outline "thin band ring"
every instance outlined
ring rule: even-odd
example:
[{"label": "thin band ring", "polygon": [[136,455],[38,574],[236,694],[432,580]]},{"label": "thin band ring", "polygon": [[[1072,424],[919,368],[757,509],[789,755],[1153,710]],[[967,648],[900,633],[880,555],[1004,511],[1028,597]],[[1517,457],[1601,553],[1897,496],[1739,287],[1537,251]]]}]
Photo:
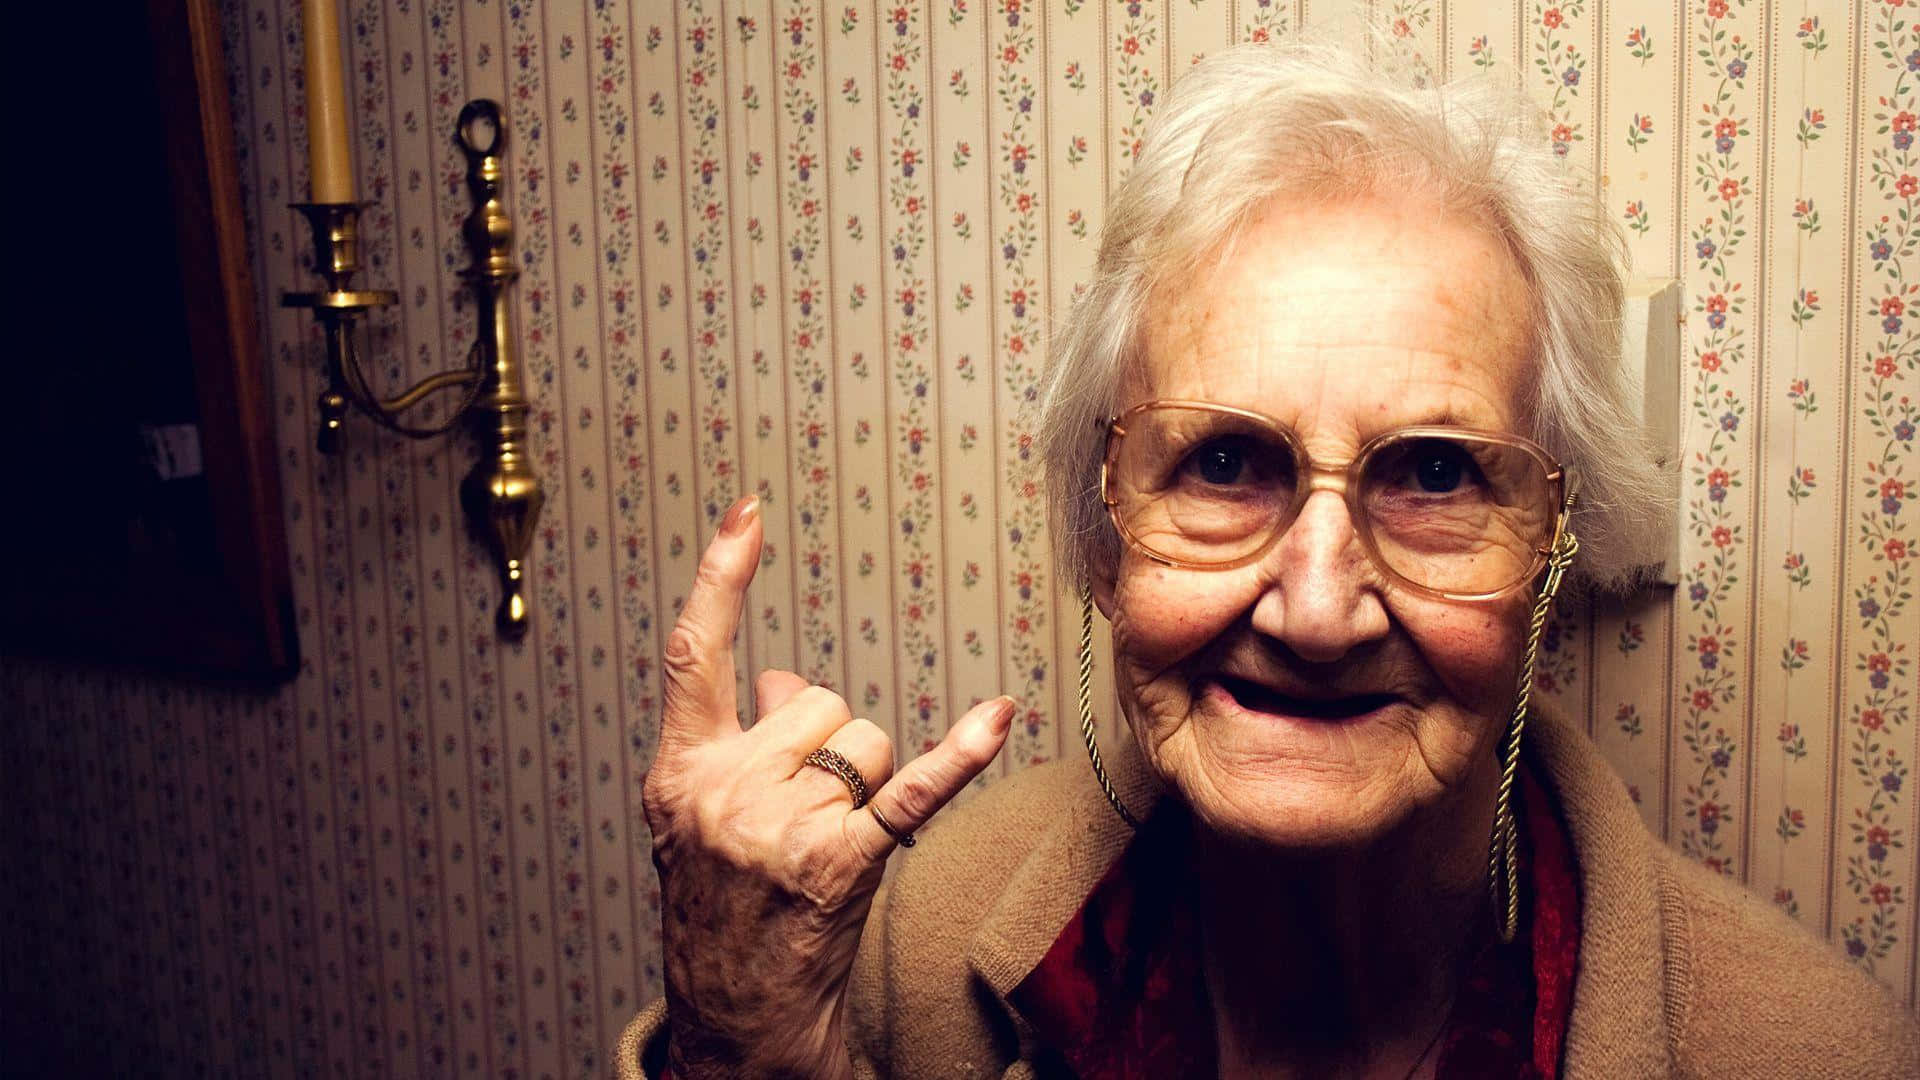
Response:
[{"label": "thin band ring", "polygon": [[804,760],[805,764],[818,767],[835,775],[846,785],[853,800],[853,807],[857,809],[867,804],[869,799],[869,789],[862,775],[846,757],[839,752],[823,746],[809,753]]},{"label": "thin band ring", "polygon": [[880,828],[892,838],[899,846],[909,848],[915,846],[916,842],[915,836],[910,833],[903,833],[894,828],[881,813],[876,804],[870,804],[866,807],[872,814]]}]

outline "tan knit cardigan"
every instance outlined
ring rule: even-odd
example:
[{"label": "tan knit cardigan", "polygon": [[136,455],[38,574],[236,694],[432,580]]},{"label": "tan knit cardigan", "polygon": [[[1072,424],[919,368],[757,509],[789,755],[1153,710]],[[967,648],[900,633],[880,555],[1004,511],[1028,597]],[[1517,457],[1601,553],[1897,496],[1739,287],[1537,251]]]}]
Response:
[{"label": "tan knit cardigan", "polygon": [[[1564,810],[1581,876],[1583,901],[1579,967],[1563,1063],[1567,1078],[1712,1077],[1920,1077],[1920,1025],[1881,986],[1779,912],[1673,852],[1647,832],[1623,785],[1584,735],[1558,717],[1542,713],[1529,725],[1528,740]],[[870,916],[850,986],[851,1047],[856,1069],[863,1077],[1036,1077],[1032,1031],[1006,999],[1042,957],[1131,838],[1082,761],[1030,768],[936,819],[900,861]],[[622,1080],[639,1080],[662,1059],[665,1007],[657,1000],[629,1023],[615,1052]],[[1137,755],[1115,746],[1109,763],[1126,804],[1143,814],[1158,796]]]}]

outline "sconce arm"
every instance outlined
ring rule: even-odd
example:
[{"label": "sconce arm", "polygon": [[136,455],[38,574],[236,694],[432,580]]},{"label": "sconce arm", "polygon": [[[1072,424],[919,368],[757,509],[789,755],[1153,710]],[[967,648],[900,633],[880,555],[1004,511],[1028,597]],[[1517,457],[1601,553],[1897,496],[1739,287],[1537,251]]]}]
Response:
[{"label": "sconce arm", "polygon": [[442,388],[458,385],[471,387],[465,402],[456,412],[464,412],[464,405],[478,397],[480,383],[484,377],[484,362],[481,357],[479,344],[469,350],[469,360],[473,370],[456,372],[443,372],[428,377],[402,393],[379,403],[380,411],[391,414],[402,412],[410,408],[428,395]]},{"label": "sconce arm", "polygon": [[[354,288],[351,280],[360,268],[358,229],[360,212],[372,203],[298,203],[292,205],[306,215],[314,235],[316,261],[328,286],[324,291],[285,294],[282,306],[311,308],[327,332],[326,362],[328,385],[319,402],[323,421],[319,441],[320,452],[330,454],[338,452],[340,423],[350,405],[387,430],[418,440],[450,432],[483,392],[487,366],[481,341],[470,348],[465,369],[434,373],[396,396],[384,398],[372,388],[361,362],[360,334],[355,329],[365,311],[397,303],[397,294],[390,290]],[[399,416],[437,391],[460,385],[468,389],[443,422],[424,426],[406,423]]]},{"label": "sconce arm", "polygon": [[[381,399],[369,384],[348,330],[342,333],[341,386],[352,405],[387,430],[409,438],[424,439],[446,434],[459,424],[484,390],[486,367],[482,342],[476,342],[468,351],[468,367],[464,370],[437,372],[395,396]],[[465,387],[466,391],[441,422],[424,426],[408,424],[399,417],[435,392],[455,386]]]}]

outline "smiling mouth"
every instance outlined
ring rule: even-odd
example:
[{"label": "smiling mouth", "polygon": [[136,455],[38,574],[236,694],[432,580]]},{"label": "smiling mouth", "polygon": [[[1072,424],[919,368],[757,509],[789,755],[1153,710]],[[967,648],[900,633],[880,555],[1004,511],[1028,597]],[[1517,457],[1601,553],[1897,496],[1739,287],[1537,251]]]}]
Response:
[{"label": "smiling mouth", "polygon": [[1243,708],[1253,712],[1331,721],[1345,720],[1365,715],[1400,700],[1397,695],[1378,693],[1350,695],[1326,698],[1306,698],[1285,694],[1249,680],[1228,676],[1216,676],[1217,683]]}]

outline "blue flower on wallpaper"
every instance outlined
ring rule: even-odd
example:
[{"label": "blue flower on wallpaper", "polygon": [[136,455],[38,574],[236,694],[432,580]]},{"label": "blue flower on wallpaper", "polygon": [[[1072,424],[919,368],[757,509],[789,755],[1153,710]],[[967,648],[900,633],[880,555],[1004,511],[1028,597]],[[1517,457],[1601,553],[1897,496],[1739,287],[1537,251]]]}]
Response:
[{"label": "blue flower on wallpaper", "polygon": [[1902,420],[1894,426],[1893,433],[1896,439],[1903,442],[1912,441],[1916,428],[1910,420]]},{"label": "blue flower on wallpaper", "polygon": [[1889,335],[1898,334],[1902,325],[1902,320],[1900,316],[1889,315],[1883,319],[1882,326],[1885,333]]},{"label": "blue flower on wallpaper", "polygon": [[1697,257],[1703,261],[1712,259],[1717,251],[1717,247],[1711,238],[1704,238],[1697,243],[1696,248]]},{"label": "blue flower on wallpaper", "polygon": [[1890,243],[1883,238],[1875,240],[1870,246],[1871,257],[1876,261],[1883,261],[1890,257],[1892,251]]},{"label": "blue flower on wallpaper", "polygon": [[1881,610],[1875,598],[1869,596],[1860,600],[1858,607],[1860,616],[1864,620],[1871,620],[1877,617]]},{"label": "blue flower on wallpaper", "polygon": [[1898,774],[1890,771],[1881,778],[1881,786],[1889,793],[1898,793],[1902,785],[1902,779]]},{"label": "blue flower on wallpaper", "polygon": [[1734,412],[1726,412],[1720,419],[1720,425],[1723,430],[1730,433],[1737,431],[1739,424],[1739,418]]},{"label": "blue flower on wallpaper", "polygon": [[1562,74],[1563,82],[1569,87],[1574,87],[1578,85],[1580,78],[1580,72],[1578,68],[1569,66]]},{"label": "blue flower on wallpaper", "polygon": [[1729,136],[1720,136],[1716,138],[1716,150],[1722,155],[1731,153],[1734,148],[1734,139]]},{"label": "blue flower on wallpaper", "polygon": [[1727,63],[1727,70],[1729,78],[1736,80],[1744,79],[1747,69],[1747,65],[1744,59],[1736,58]]},{"label": "blue flower on wallpaper", "polygon": [[1910,148],[1913,142],[1913,132],[1906,130],[1900,130],[1893,133],[1892,142],[1895,149],[1904,151]]},{"label": "blue flower on wallpaper", "polygon": [[1907,56],[1906,61],[1907,68],[1911,72],[1920,73],[1920,48],[1917,48]]},{"label": "blue flower on wallpaper", "polygon": [[1708,596],[1708,590],[1704,583],[1695,582],[1690,585],[1688,592],[1689,598],[1696,605],[1705,601]]}]

